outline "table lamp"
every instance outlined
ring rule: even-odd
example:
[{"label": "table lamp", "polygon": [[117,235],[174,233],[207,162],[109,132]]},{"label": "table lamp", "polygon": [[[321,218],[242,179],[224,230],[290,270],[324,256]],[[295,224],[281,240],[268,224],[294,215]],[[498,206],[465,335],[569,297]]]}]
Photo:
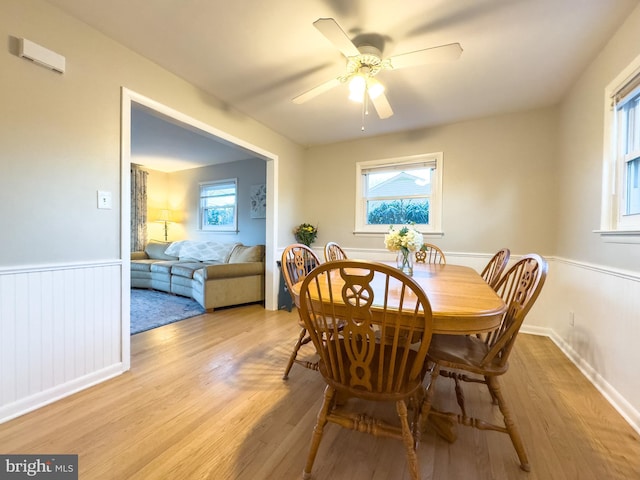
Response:
[{"label": "table lamp", "polygon": [[164,209],[160,211],[160,216],[159,220],[156,221],[165,223],[164,224],[164,239],[166,243],[168,240],[168,223],[170,223],[170,217],[171,219],[170,211],[165,209]]}]

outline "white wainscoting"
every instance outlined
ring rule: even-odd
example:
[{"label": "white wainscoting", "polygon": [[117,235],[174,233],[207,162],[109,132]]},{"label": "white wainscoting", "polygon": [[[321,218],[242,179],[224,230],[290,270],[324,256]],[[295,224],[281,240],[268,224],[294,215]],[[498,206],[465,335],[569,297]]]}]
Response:
[{"label": "white wainscoting", "polygon": [[[0,269],[0,423],[119,374],[128,367],[128,352],[121,352],[122,298],[121,261],[74,265]],[[640,433],[640,375],[636,372],[640,361],[640,274],[557,258],[549,258],[549,274],[541,295],[526,319],[522,332],[549,336],[593,383],[638,433]],[[480,272],[492,254],[445,252],[448,262],[469,266]],[[383,249],[346,250],[350,258],[395,258]],[[316,248],[317,253],[323,258],[322,250]]]},{"label": "white wainscoting", "polygon": [[122,300],[121,261],[66,265],[16,267],[0,269],[0,423],[121,373],[124,365],[121,350]]},{"label": "white wainscoting", "polygon": [[640,274],[555,257],[551,261],[548,279],[541,296],[523,326],[522,332],[548,335],[640,435],[640,375],[637,370],[640,363]]}]

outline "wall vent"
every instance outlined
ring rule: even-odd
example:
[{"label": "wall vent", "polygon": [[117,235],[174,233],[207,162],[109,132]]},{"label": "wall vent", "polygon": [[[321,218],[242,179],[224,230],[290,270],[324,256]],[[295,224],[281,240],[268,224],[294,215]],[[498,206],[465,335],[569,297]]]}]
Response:
[{"label": "wall vent", "polygon": [[57,72],[60,73],[64,73],[65,69],[65,57],[24,38],[19,38],[19,56],[25,58]]}]

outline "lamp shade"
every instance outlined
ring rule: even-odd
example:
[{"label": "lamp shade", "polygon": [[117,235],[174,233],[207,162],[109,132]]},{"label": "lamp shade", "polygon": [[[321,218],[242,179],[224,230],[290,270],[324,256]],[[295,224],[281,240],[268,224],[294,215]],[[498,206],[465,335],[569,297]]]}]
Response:
[{"label": "lamp shade", "polygon": [[161,210],[160,209],[160,214],[159,221],[163,221],[167,222],[170,221],[170,211],[165,209]]}]

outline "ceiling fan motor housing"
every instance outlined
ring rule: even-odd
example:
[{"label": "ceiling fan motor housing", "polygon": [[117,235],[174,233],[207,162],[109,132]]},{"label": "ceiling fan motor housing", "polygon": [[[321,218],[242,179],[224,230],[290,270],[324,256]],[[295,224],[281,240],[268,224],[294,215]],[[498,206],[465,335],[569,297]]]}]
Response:
[{"label": "ceiling fan motor housing", "polygon": [[360,55],[348,58],[347,67],[347,77],[359,73],[371,77],[375,76],[381,70],[385,67],[384,63],[381,58],[381,53],[379,49],[372,46],[365,45],[358,48]]}]

